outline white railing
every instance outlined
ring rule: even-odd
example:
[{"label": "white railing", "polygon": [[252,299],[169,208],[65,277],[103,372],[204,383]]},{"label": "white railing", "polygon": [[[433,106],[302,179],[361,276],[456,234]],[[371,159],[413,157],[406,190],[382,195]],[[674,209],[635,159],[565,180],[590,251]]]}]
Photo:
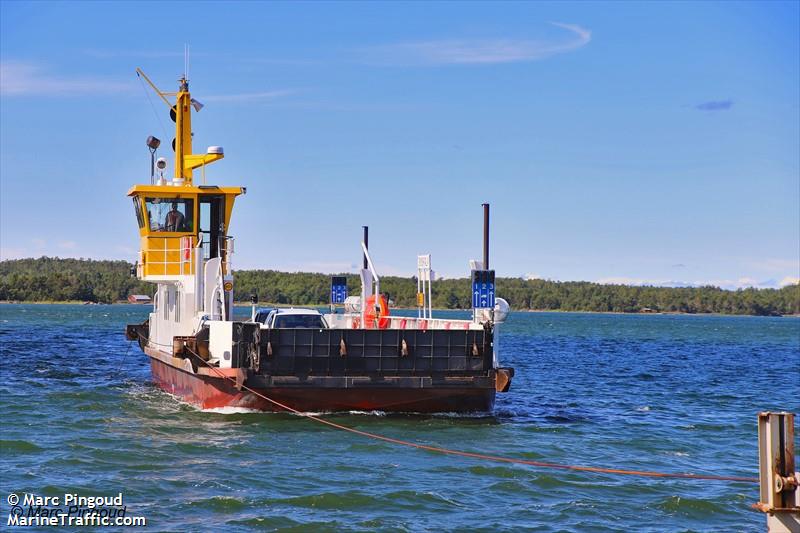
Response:
[{"label": "white railing", "polygon": [[[416,330],[483,330],[483,325],[471,320],[434,318],[425,318],[398,316],[377,317],[375,321],[382,320],[386,325],[385,329]],[[326,314],[325,318],[329,326],[334,329],[364,329],[364,324],[361,315],[356,313],[347,313],[345,314]],[[370,329],[378,329],[377,324],[370,324]]]},{"label": "white railing", "polygon": [[233,272],[232,257],[234,254],[234,238],[231,236],[226,236],[221,238],[220,254],[222,258],[223,273],[230,274]]},{"label": "white railing", "polygon": [[[232,257],[234,253],[234,238],[230,236],[219,237],[219,247],[218,245],[219,254],[223,259],[223,268],[225,273],[231,273],[233,268],[232,263]],[[201,237],[198,242],[198,246],[202,249],[202,259],[206,261],[211,258],[211,243],[209,240],[205,240]]]}]

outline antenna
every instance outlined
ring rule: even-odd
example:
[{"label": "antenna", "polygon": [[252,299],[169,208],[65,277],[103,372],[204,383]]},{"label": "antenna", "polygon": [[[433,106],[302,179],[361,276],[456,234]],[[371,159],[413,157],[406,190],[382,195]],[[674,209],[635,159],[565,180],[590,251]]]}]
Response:
[{"label": "antenna", "polygon": [[184,77],[188,82],[189,76],[189,46],[188,44],[184,44]]}]

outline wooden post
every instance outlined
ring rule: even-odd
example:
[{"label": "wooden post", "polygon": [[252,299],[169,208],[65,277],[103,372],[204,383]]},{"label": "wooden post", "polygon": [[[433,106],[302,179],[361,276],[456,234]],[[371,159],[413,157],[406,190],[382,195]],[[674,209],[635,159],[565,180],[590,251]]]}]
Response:
[{"label": "wooden post", "polygon": [[794,414],[786,412],[760,412],[758,418],[760,501],[752,506],[767,514],[767,532],[772,533],[800,533],[800,473],[795,471],[794,443]]}]

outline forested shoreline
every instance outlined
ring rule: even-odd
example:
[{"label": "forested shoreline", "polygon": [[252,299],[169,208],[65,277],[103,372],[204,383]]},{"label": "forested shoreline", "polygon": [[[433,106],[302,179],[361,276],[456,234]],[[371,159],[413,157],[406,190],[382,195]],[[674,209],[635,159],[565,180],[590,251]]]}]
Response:
[{"label": "forested shoreline", "polygon": [[[773,316],[777,315],[800,314],[800,284],[777,289],[747,289],[731,291],[713,287],[670,288],[646,286],[604,285],[588,282],[562,282],[513,278],[497,278],[497,294],[506,299],[514,310],[617,312],[631,313],[648,312],[700,313]],[[0,301],[48,302],[75,301],[110,303],[124,300],[131,294],[152,294],[154,285],[140,281],[130,275],[132,265],[125,261],[105,261],[40,257],[42,258],[0,261]],[[291,273],[268,270],[241,270],[234,273],[236,301],[249,301],[251,294],[257,294],[261,302],[288,305],[326,305],[329,297],[330,275],[315,273]],[[432,285],[433,306],[437,308],[461,309],[470,307],[470,284],[468,278],[437,280]],[[415,307],[416,280],[412,278],[382,277],[381,287],[399,307]],[[361,288],[357,274],[342,274],[347,276],[350,294],[358,294]]]}]

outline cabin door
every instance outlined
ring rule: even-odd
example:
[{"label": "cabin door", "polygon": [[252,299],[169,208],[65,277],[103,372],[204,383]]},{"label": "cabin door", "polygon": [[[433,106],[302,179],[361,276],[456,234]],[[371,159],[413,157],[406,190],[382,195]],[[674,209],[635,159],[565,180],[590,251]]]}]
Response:
[{"label": "cabin door", "polygon": [[215,258],[220,256],[221,250],[224,245],[222,242],[225,236],[224,221],[224,196],[201,196],[199,204],[199,239],[201,240],[205,259]]}]

